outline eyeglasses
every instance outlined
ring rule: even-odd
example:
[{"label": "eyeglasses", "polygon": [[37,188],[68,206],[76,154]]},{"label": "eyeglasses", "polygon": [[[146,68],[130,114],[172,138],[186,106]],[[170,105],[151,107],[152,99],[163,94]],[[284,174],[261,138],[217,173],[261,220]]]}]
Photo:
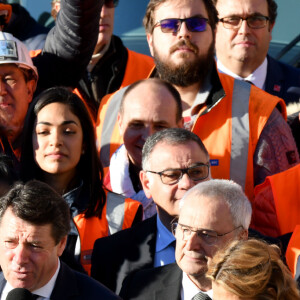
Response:
[{"label": "eyeglasses", "polygon": [[192,17],[188,18],[182,19],[177,18],[173,18],[161,20],[156,23],[153,27],[153,29],[156,27],[160,26],[163,33],[176,33],[181,30],[180,29],[183,22],[185,22],[187,27],[189,31],[194,32],[202,32],[206,30],[206,26],[208,22],[208,18],[196,17]]},{"label": "eyeglasses", "polygon": [[119,1],[120,0],[105,0],[104,3],[104,5],[108,8],[113,8],[117,6]]},{"label": "eyeglasses", "polygon": [[242,227],[241,225],[228,232],[221,234],[217,233],[216,231],[204,229],[199,229],[195,230],[190,227],[189,226],[178,223],[172,223],[171,225],[174,236],[178,229],[179,227],[182,234],[182,240],[187,241],[191,236],[192,232],[195,232],[198,238],[200,238],[204,243],[208,245],[212,245],[216,243],[218,239],[219,238],[224,236]]},{"label": "eyeglasses", "polygon": [[255,15],[257,16],[250,16],[246,18],[239,17],[235,16],[229,17],[225,17],[221,19],[218,20],[223,23],[224,28],[229,29],[239,29],[241,26],[243,21],[246,21],[248,26],[253,29],[257,29],[264,28],[269,20],[269,17],[260,15]]},{"label": "eyeglasses", "polygon": [[206,164],[200,163],[197,164],[191,167],[182,169],[169,169],[158,172],[148,170],[145,172],[148,172],[160,175],[160,178],[163,184],[172,185],[177,183],[180,181],[184,174],[187,174],[191,180],[196,181],[198,181],[203,180],[207,178],[209,174],[209,163]]}]

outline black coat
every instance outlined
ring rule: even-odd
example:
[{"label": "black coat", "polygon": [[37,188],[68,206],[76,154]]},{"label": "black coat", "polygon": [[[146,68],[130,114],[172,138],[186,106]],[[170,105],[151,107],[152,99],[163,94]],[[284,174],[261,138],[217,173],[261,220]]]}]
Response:
[{"label": "black coat", "polygon": [[139,270],[154,267],[154,261],[157,230],[156,221],[156,215],[131,228],[118,232],[110,236],[96,240],[93,251],[91,260],[92,264],[91,272],[91,276],[106,286],[113,291],[119,294],[124,278],[130,273]]}]

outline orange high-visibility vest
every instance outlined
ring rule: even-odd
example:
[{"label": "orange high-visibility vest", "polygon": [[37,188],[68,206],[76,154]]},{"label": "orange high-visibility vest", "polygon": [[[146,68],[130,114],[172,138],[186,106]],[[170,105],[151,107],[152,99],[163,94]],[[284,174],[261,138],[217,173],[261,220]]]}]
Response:
[{"label": "orange high-visibility vest", "polygon": [[286,110],[284,101],[277,97],[271,95],[258,88],[243,81],[235,79],[225,74],[219,73],[219,77],[225,93],[224,97],[206,111],[199,114],[194,124],[192,131],[200,137],[208,151],[212,165],[211,169],[212,177],[216,178],[231,179],[240,184],[243,188],[250,201],[252,201],[254,193],[253,170],[253,158],[258,140],[263,129],[270,115],[276,106],[279,104],[284,117],[286,118]]},{"label": "orange high-visibility vest", "polygon": [[300,225],[297,225],[294,230],[291,239],[290,239],[286,253],[286,261],[288,266],[294,277],[295,277],[297,269],[298,269],[298,271],[297,276],[299,272],[300,256]]},{"label": "orange high-visibility vest", "polygon": [[96,216],[85,218],[83,213],[76,216],[73,219],[79,233],[81,246],[80,259],[82,265],[90,276],[91,264],[91,256],[94,243],[98,238],[105,237],[118,231],[131,227],[132,223],[141,204],[140,202],[130,198],[126,198],[118,194],[107,192],[107,201],[102,211],[101,220]]},{"label": "orange high-visibility vest", "polygon": [[[154,67],[154,63],[151,57],[134,52],[135,51],[128,50],[128,59],[125,74],[119,91],[105,96],[101,100],[98,112],[96,123],[97,147],[100,154],[100,159],[103,165],[105,173],[106,174],[110,159],[112,155],[123,142],[118,129],[117,118],[121,99],[124,92],[123,88],[139,80],[148,78]],[[102,150],[103,145],[108,145],[103,148]],[[117,96],[117,99],[114,97]]]},{"label": "orange high-visibility vest", "polygon": [[[278,229],[279,231],[277,235],[283,235],[293,231],[296,225],[300,224],[300,164],[299,164],[287,170],[273,175],[266,178],[265,182],[255,187],[255,195],[259,195],[260,191],[265,189],[267,185],[270,186],[272,193],[273,198],[269,199],[260,199],[260,201],[264,201],[264,203],[259,203],[254,200],[254,208],[253,212],[256,213],[256,206],[258,206],[257,210],[263,210],[264,207],[268,207],[268,211],[272,211],[269,207],[273,207],[276,215]],[[269,225],[272,227],[273,223]],[[269,221],[272,222],[271,218]],[[258,222],[259,225],[259,219]]]}]

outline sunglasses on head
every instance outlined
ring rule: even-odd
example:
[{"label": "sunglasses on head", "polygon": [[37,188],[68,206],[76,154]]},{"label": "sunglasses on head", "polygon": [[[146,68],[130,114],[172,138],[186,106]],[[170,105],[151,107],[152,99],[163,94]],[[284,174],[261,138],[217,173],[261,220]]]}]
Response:
[{"label": "sunglasses on head", "polygon": [[153,29],[156,27],[160,26],[162,32],[167,33],[176,33],[180,30],[181,26],[184,21],[186,25],[188,30],[192,32],[202,32],[206,30],[206,26],[208,22],[208,18],[196,17],[189,17],[191,18],[179,19],[181,18],[176,18],[164,19],[157,22],[153,27]]},{"label": "sunglasses on head", "polygon": [[117,6],[119,1],[120,0],[105,0],[104,3],[104,5],[108,8],[113,8]]}]

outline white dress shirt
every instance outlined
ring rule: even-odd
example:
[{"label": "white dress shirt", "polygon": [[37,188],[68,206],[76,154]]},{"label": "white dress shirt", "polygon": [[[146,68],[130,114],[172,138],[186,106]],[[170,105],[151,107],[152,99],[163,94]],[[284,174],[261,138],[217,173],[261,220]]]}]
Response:
[{"label": "white dress shirt", "polygon": [[237,75],[224,66],[220,61],[221,60],[217,60],[217,67],[219,72],[224,73],[233,77],[240,80],[248,81],[252,83],[259,88],[264,90],[265,86],[265,82],[267,74],[267,67],[268,63],[267,58],[265,58],[262,64],[251,74],[245,78],[243,78]]},{"label": "white dress shirt", "polygon": [[213,298],[213,293],[212,289],[206,292],[200,290],[191,280],[186,273],[183,272],[182,283],[181,296],[181,300],[190,300],[197,294],[201,291],[202,293],[207,294],[212,300]]},{"label": "white dress shirt", "polygon": [[[55,285],[56,280],[59,272],[60,266],[60,262],[58,258],[58,265],[56,271],[52,277],[48,282],[47,284],[40,288],[31,292],[34,294],[41,296],[36,299],[40,300],[50,300],[50,297]],[[7,281],[6,284],[4,288],[1,296],[1,300],[6,300],[7,294],[13,289],[14,289]]]}]

